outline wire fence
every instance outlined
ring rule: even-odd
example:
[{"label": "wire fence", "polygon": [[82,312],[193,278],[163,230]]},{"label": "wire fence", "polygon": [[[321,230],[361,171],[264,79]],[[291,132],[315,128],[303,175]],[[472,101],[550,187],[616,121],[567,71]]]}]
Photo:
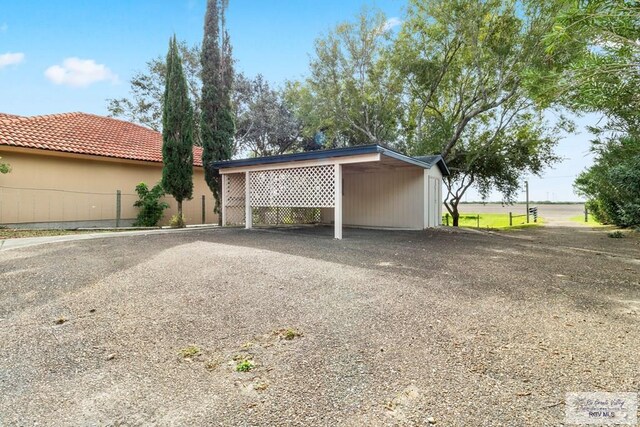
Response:
[{"label": "wire fence", "polygon": [[[50,188],[36,188],[0,186],[0,224],[9,227],[77,228],[82,227],[125,227],[134,225],[141,210],[134,205],[139,198],[137,194],[116,189],[110,192],[96,192],[65,190]],[[212,194],[194,195],[193,199],[183,201],[183,214],[187,224],[217,223],[218,216],[214,212],[214,199]],[[170,206],[163,211],[158,221],[158,225],[168,225],[172,215],[177,214],[177,203],[170,195],[160,199]]]}]

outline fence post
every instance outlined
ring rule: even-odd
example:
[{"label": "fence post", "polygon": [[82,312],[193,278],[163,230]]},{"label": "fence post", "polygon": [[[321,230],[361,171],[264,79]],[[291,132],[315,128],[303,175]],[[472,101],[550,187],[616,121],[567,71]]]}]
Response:
[{"label": "fence post", "polygon": [[527,224],[530,222],[529,219],[530,218],[529,215],[529,185],[528,181],[525,182],[526,190],[526,222]]},{"label": "fence post", "polygon": [[584,211],[584,222],[587,223],[588,221],[588,210],[585,204]]},{"label": "fence post", "polygon": [[121,215],[121,190],[117,190],[116,197],[116,227],[117,229],[120,225]]},{"label": "fence post", "polygon": [[201,197],[202,203],[202,224],[205,224],[206,222],[206,218],[205,201],[205,195],[202,195],[202,199]]},{"label": "fence post", "polygon": [[509,225],[511,228],[512,224],[512,212],[509,212]]},{"label": "fence post", "polygon": [[449,214],[447,213],[445,214],[446,226],[449,226]]}]

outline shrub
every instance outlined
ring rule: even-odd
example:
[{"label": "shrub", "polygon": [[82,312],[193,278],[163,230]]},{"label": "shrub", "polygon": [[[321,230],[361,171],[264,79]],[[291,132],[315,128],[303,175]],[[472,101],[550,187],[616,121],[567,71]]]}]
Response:
[{"label": "shrub", "polygon": [[578,193],[588,199],[587,207],[596,219],[603,224],[612,224],[622,227],[630,227],[640,225],[640,137],[631,135],[623,135],[602,141],[598,140],[594,144],[593,150],[596,155],[594,164],[579,175],[574,184]]},{"label": "shrub", "polygon": [[186,227],[186,224],[184,216],[181,216],[177,214],[173,215],[170,221],[170,227],[175,228],[182,228]]},{"label": "shrub", "polygon": [[252,361],[248,360],[244,360],[242,361],[236,365],[236,371],[239,372],[247,372],[251,370],[255,367],[255,365]]},{"label": "shrub", "polygon": [[[0,162],[0,173],[3,174],[9,173],[11,170],[11,168],[9,164],[4,163]],[[0,159],[2,158],[1,156]]]},{"label": "shrub", "polygon": [[134,226],[146,226],[151,227],[156,226],[162,217],[164,209],[168,208],[170,206],[165,202],[159,200],[165,194],[160,183],[157,184],[150,190],[144,182],[142,182],[136,186],[135,190],[139,198],[134,204],[134,206],[140,208]]}]

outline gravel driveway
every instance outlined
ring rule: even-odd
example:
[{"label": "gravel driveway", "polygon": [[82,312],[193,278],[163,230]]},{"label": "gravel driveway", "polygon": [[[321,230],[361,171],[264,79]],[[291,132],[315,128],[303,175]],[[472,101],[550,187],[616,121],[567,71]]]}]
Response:
[{"label": "gravel driveway", "polygon": [[[267,230],[221,229],[64,242],[0,252],[0,426],[48,425],[349,426],[421,425],[466,426],[560,425],[563,421],[566,391],[639,391],[640,381],[640,251],[638,238],[610,239],[602,230],[557,228],[498,234],[436,230],[419,232],[346,230],[344,241],[333,241],[331,228]],[[254,368],[244,373],[235,370],[242,361]]]}]

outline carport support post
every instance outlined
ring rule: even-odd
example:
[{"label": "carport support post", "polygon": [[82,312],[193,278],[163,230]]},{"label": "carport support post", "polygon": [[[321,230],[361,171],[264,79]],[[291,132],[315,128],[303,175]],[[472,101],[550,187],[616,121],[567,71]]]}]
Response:
[{"label": "carport support post", "polygon": [[335,190],[334,213],[334,235],[335,239],[342,239],[342,171],[342,164],[334,164],[334,186]]},{"label": "carport support post", "polygon": [[252,229],[252,211],[251,207],[250,186],[250,172],[246,171],[245,174],[245,229]]},{"label": "carport support post", "polygon": [[[219,204],[220,208],[220,214],[222,218],[222,226],[226,226],[226,198],[227,200],[226,193],[227,183],[228,177],[224,174],[223,173],[221,177],[222,181],[222,189],[220,197],[221,197],[221,200]],[[214,201],[214,206],[215,204],[215,199]],[[204,201],[203,204],[204,206]]]}]

